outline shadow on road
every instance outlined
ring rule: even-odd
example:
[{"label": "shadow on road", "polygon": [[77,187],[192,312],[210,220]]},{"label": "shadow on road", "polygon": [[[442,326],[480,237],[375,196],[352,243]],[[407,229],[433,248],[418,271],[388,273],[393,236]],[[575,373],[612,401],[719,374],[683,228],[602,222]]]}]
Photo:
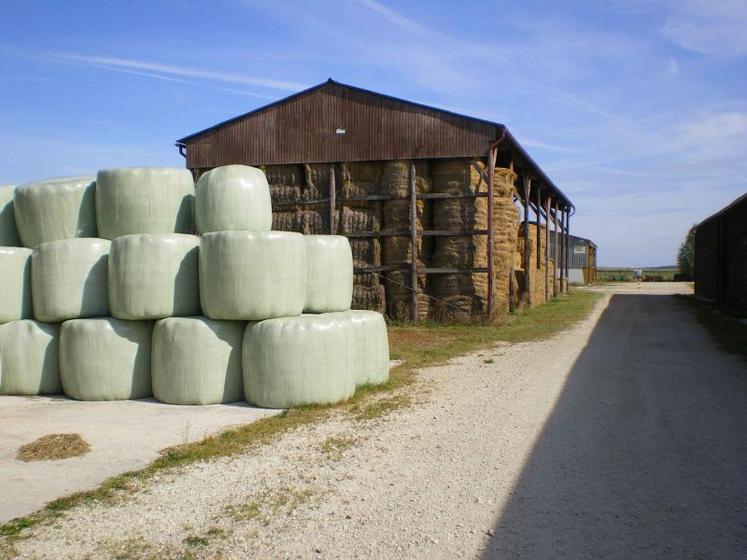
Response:
[{"label": "shadow on road", "polygon": [[511,558],[544,559],[625,558],[680,559],[747,558],[747,373],[743,361],[720,352],[700,329],[685,306],[670,296],[646,295],[615,295],[595,328],[586,347],[577,360],[554,409],[543,428],[498,521],[483,560]]}]

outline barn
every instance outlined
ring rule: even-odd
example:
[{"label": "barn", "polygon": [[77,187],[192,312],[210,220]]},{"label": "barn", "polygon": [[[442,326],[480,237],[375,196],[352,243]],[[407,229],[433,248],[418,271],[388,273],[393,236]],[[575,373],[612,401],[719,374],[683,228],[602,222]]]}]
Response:
[{"label": "barn", "polygon": [[[576,211],[571,201],[540,168],[504,125],[447,111],[329,80],[306,90],[177,140],[176,145],[196,179],[214,166],[243,164],[261,167],[267,175],[273,198],[273,229],[315,234],[340,234],[350,238],[355,264],[354,307],[383,311],[395,320],[495,321],[517,306],[542,302],[566,288],[570,216]],[[550,255],[550,233],[557,248]]]}]

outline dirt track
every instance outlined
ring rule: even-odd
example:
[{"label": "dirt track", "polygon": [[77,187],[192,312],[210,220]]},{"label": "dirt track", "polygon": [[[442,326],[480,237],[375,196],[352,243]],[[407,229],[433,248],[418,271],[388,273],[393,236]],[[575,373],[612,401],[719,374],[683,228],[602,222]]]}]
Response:
[{"label": "dirt track", "polygon": [[[339,419],[296,432],[258,453],[189,467],[182,474],[166,476],[117,506],[99,505],[75,511],[65,520],[16,545],[21,555],[47,557],[127,554],[131,557],[179,555],[186,550],[199,557],[247,558],[562,558],[739,558],[747,554],[747,366],[716,348],[682,304],[666,294],[667,286],[644,287],[615,289],[587,321],[551,341],[502,346],[460,358],[449,365],[422,372],[418,403],[383,419],[365,422]],[[336,451],[324,446],[329,441],[343,442]]]}]

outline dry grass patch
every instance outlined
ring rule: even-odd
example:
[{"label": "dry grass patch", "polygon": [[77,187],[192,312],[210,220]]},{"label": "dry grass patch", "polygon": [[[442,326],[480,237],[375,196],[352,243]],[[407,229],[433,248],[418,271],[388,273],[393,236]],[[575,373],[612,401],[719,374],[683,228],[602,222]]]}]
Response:
[{"label": "dry grass patch", "polygon": [[16,459],[26,462],[37,461],[58,460],[81,456],[89,452],[91,448],[89,444],[78,434],[52,434],[43,436],[34,441],[19,448]]}]

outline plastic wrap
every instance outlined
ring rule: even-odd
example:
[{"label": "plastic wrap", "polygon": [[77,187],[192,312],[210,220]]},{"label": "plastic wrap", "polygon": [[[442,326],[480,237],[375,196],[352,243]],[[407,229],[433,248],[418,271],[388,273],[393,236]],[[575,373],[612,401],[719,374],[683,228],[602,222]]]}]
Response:
[{"label": "plastic wrap", "polygon": [[338,313],[277,318],[250,324],[246,328],[242,348],[242,360],[245,398],[250,404],[271,408],[287,408],[306,405],[335,403],[350,398],[355,392],[355,381],[347,363],[348,321]]},{"label": "plastic wrap", "polygon": [[194,232],[193,208],[194,198],[194,184],[191,173],[187,169],[165,168],[118,168],[99,171],[97,176],[96,209],[99,226],[99,237],[113,239],[127,234],[142,233],[186,233],[190,234]]},{"label": "plastic wrap", "polygon": [[18,247],[0,247],[0,323],[5,323],[11,321],[32,318],[32,303],[30,279],[31,275],[31,249]]},{"label": "plastic wrap", "polygon": [[241,358],[241,344],[246,323],[238,321],[214,321],[203,317],[175,318],[163,319],[155,323],[153,334],[152,361],[152,385],[155,398],[168,404],[202,405],[233,402],[243,400]]},{"label": "plastic wrap", "polygon": [[0,394],[9,395],[27,395],[56,394],[62,391],[58,366],[59,324],[38,322],[31,320],[20,320],[0,325]]},{"label": "plastic wrap", "polygon": [[109,315],[107,280],[108,258],[110,242],[104,239],[88,238],[86,239],[67,239],[44,243],[35,249],[32,256],[32,272],[31,279],[34,317],[39,321],[58,322],[73,318],[102,316]]},{"label": "plastic wrap", "polygon": [[272,223],[272,205],[269,186],[264,173],[260,169],[243,165],[229,165],[211,169],[199,178],[196,188],[195,209],[195,217],[197,232],[202,234],[214,231],[235,231],[242,230],[266,232],[271,230]]},{"label": "plastic wrap", "polygon": [[306,294],[306,275],[307,268],[305,243],[302,234],[287,232],[243,232],[214,232],[203,235],[200,251],[200,296],[204,314],[213,319],[240,320],[261,320],[275,317],[299,315],[303,310]]},{"label": "plastic wrap", "polygon": [[97,227],[95,201],[96,184],[93,177],[63,177],[21,185],[16,188],[13,206],[17,230],[20,238],[24,246],[34,248],[42,243],[56,240],[80,237],[97,237]]},{"label": "plastic wrap", "polygon": [[199,238],[193,235],[181,234],[134,234],[117,238],[112,243],[109,264],[109,299],[111,314],[115,317],[128,320],[155,319],[172,316],[187,316],[200,315],[198,264],[199,254]]},{"label": "plastic wrap", "polygon": [[308,235],[303,237],[306,243],[307,261],[307,290],[304,311],[311,313],[318,313],[349,310],[352,302],[353,284],[353,261],[350,243],[346,237],[333,235]]},{"label": "plastic wrap", "polygon": [[71,398],[90,401],[134,399],[152,396],[150,372],[152,321],[126,321],[107,317],[90,319],[77,319],[66,321],[61,327],[59,355],[60,372],[64,393]]},{"label": "plastic wrap", "polygon": [[348,363],[357,386],[382,384],[389,380],[389,350],[388,333],[385,320],[381,314],[374,311],[360,310],[354,310],[336,314],[348,322],[349,343]]},{"label": "plastic wrap", "polygon": [[22,246],[17,230],[14,213],[14,197],[15,185],[0,185],[0,246],[7,246],[18,247]]}]

